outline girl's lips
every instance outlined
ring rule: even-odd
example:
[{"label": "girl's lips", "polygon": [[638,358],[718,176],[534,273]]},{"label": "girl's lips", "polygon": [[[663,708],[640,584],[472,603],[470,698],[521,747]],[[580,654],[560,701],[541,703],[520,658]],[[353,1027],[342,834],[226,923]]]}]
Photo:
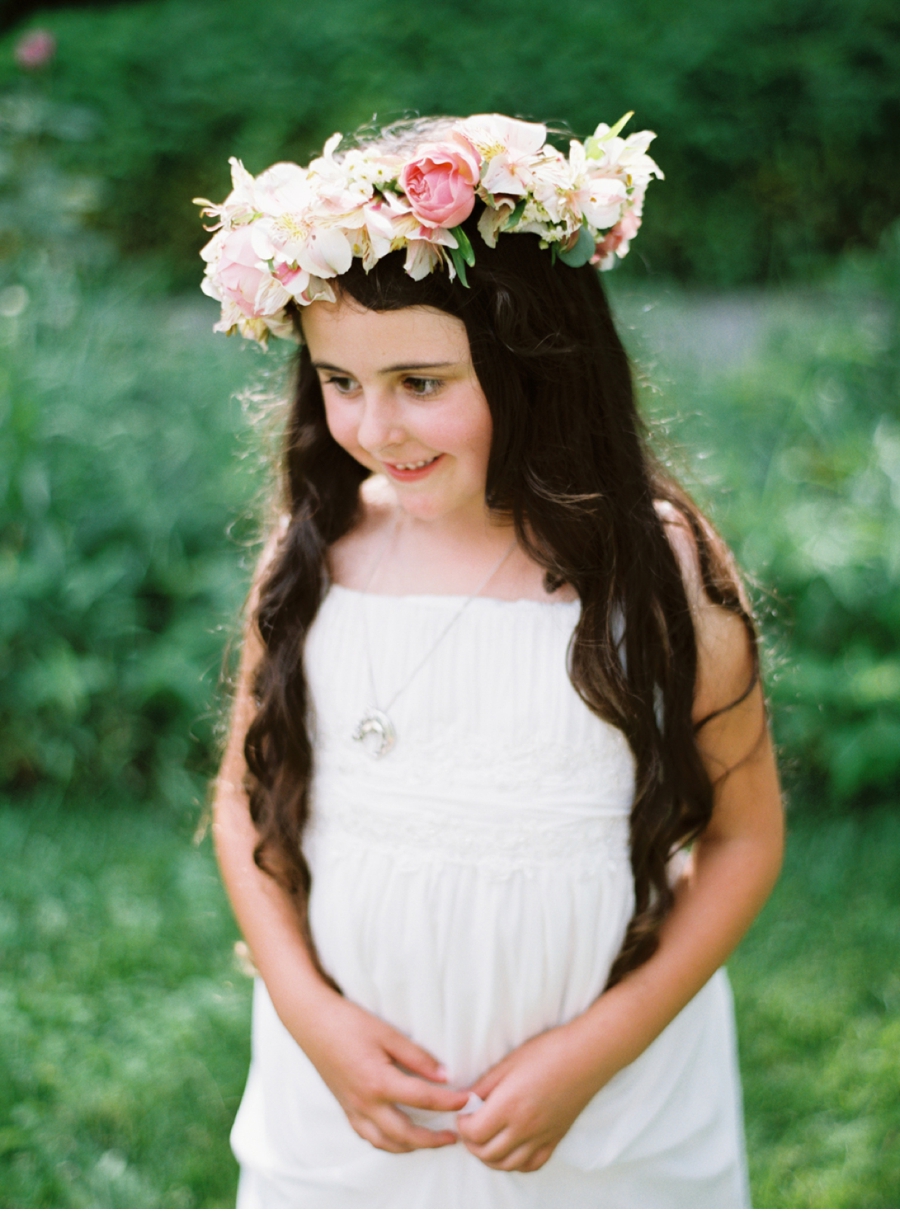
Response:
[{"label": "girl's lips", "polygon": [[421,468],[413,469],[402,469],[388,462],[383,464],[389,475],[398,482],[412,482],[420,480],[425,477],[435,469],[444,455],[437,455],[434,460]]}]

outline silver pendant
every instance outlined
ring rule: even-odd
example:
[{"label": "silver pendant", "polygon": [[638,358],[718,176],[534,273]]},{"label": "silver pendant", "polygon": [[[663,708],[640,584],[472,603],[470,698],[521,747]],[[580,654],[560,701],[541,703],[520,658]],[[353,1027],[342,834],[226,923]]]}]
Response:
[{"label": "silver pendant", "polygon": [[383,757],[394,747],[397,738],[394,726],[387,714],[376,708],[371,708],[362,718],[351,738],[362,743],[369,754],[374,758],[379,759]]}]

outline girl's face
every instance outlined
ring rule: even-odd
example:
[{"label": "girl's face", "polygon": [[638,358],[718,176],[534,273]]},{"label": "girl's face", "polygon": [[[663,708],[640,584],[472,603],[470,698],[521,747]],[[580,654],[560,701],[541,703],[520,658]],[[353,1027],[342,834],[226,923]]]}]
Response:
[{"label": "girl's face", "polygon": [[471,514],[483,519],[487,468],[492,434],[491,415],[472,364],[464,323],[443,312],[421,306],[386,312],[369,311],[350,299],[336,304],[318,301],[302,309],[303,332],[322,387],[328,426],[335,440],[362,465],[386,476],[393,485],[401,508],[412,517],[425,521]]}]

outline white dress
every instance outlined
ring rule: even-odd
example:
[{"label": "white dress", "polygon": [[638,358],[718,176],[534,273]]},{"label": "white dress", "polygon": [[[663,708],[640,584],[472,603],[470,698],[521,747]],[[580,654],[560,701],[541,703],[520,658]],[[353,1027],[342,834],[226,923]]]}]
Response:
[{"label": "white dress", "polygon": [[[316,768],[311,822],[303,844],[312,870],[310,925],[323,963],[348,997],[405,1033],[446,1064],[451,1082],[465,1087],[518,1044],[584,1011],[601,992],[633,908],[627,824],[634,786],[634,760],[623,734],[593,715],[574,692],[566,671],[567,650],[580,605],[475,598],[389,710],[399,738],[392,752],[377,761],[351,735],[372,699],[366,651],[368,633],[378,704],[388,702],[463,603],[461,597],[374,595],[331,587],[306,642],[306,666],[314,709]],[[739,1207],[748,1203],[733,1013],[726,973],[720,970],[643,1054],[594,1096],[542,1170],[529,1174],[492,1171],[459,1145],[398,1155],[378,1150],[355,1134],[329,1089],[278,1019],[261,980],[254,989],[252,1066],[231,1139],[242,1170],[237,1205],[273,1207]],[[417,1121],[443,1126],[445,1117],[419,1112]]]}]

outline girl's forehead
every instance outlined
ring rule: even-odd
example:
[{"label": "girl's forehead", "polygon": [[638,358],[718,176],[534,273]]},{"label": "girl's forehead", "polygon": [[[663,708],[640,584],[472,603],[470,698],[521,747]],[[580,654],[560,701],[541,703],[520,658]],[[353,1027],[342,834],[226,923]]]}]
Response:
[{"label": "girl's forehead", "polygon": [[455,363],[471,361],[465,325],[455,317],[432,307],[411,307],[388,311],[372,311],[351,300],[342,300],[336,303],[318,301],[303,309],[302,318],[303,334],[313,361],[340,364],[335,358],[389,365]]}]

